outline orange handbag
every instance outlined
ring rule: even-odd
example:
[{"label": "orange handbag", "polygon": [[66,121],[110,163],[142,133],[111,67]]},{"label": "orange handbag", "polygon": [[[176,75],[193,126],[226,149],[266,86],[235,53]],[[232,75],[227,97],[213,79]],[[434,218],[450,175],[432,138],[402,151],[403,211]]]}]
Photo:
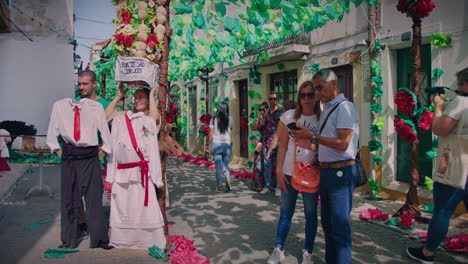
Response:
[{"label": "orange handbag", "polygon": [[291,183],[293,188],[299,191],[311,193],[314,193],[318,191],[320,182],[320,170],[319,166],[312,164],[308,162],[296,162],[296,155],[297,149],[295,144],[294,151],[294,168]]}]

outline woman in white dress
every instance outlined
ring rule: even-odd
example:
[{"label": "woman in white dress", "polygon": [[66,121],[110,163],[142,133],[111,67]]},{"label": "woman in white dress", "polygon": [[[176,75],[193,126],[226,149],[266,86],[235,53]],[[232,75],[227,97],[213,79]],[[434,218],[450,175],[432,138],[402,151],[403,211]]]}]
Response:
[{"label": "woman in white dress", "polygon": [[0,171],[10,171],[11,169],[8,164],[7,161],[9,157],[9,151],[7,145],[7,143],[11,142],[10,134],[7,130],[3,129],[0,129]]},{"label": "woman in white dress", "polygon": [[154,245],[162,249],[166,248],[166,239],[164,233],[164,221],[156,196],[155,187],[163,187],[158,140],[157,136],[158,130],[155,120],[147,115],[150,107],[149,90],[139,88],[134,95],[135,113],[130,111],[115,117],[112,123],[111,137],[112,141],[112,154],[109,158],[107,170],[107,181],[113,184],[111,200],[110,226],[112,230],[109,244],[117,248],[124,248],[147,249]]}]

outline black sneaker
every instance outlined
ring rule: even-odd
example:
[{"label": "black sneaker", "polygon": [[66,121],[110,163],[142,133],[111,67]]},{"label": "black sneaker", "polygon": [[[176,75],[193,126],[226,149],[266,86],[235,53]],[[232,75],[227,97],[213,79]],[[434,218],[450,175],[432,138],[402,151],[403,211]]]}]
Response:
[{"label": "black sneaker", "polygon": [[219,193],[223,192],[224,191],[222,185],[218,185],[220,186],[217,186],[216,192]]},{"label": "black sneaker", "polygon": [[227,184],[226,183],[225,188],[224,192],[228,193],[226,192],[231,192],[231,189],[229,184]]},{"label": "black sneaker", "polygon": [[434,256],[430,256],[430,257],[424,255],[423,252],[423,247],[418,248],[414,248],[408,247],[407,250],[406,250],[409,257],[421,263],[427,264],[431,264],[434,263]]}]

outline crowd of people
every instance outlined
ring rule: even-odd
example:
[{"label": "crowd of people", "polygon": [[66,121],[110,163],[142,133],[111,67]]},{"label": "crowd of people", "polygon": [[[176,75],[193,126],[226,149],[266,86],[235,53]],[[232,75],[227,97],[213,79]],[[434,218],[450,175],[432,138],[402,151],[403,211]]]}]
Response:
[{"label": "crowd of people", "polygon": [[[116,112],[117,105],[124,97],[123,85],[120,85],[116,96],[110,103],[95,94],[96,76],[91,70],[79,74],[78,85],[81,94],[78,98],[58,100],[53,106],[46,143],[53,151],[61,154],[62,159],[61,248],[74,248],[78,246],[83,229],[90,233],[90,248],[135,248],[146,249],[154,245],[164,249],[167,243],[163,230],[164,221],[157,199],[156,188],[163,188],[158,137],[161,122],[155,99],[156,85],[152,85],[151,89],[143,89],[139,83],[132,83],[138,89],[134,96],[134,111]],[[305,235],[302,263],[311,263],[318,223],[317,205],[320,196],[321,223],[325,237],[325,259],[327,263],[352,263],[352,239],[350,219],[355,185],[358,172],[356,161],[359,136],[359,117],[354,105],[344,97],[337,86],[338,78],[331,69],[324,69],[317,72],[310,81],[303,82],[298,89],[297,102],[285,101],[280,108],[278,93],[270,92],[268,102],[260,103],[258,116],[252,128],[260,133],[254,156],[255,190],[262,194],[275,193],[280,196],[280,211],[274,248],[268,260],[272,264],[281,262],[285,257],[284,252],[287,238],[298,197],[302,197],[304,205]],[[464,190],[437,182],[434,186],[434,215],[429,226],[428,240],[423,248],[408,248],[407,253],[414,259],[424,263],[432,263],[437,248],[447,233],[450,218],[459,202],[468,197],[468,182]],[[231,132],[233,123],[228,104],[222,101],[210,122],[206,150],[212,152],[215,165],[216,192],[231,192],[229,162],[232,150]],[[458,95],[447,104],[439,95],[432,98],[436,108],[432,131],[438,136],[450,136],[460,130],[463,136],[468,136],[468,103],[468,68],[457,73]],[[100,153],[106,153],[105,180],[113,184],[111,198],[110,228],[106,228],[101,200],[103,191],[102,168],[100,164]],[[319,175],[315,185],[308,189],[294,184],[298,163],[318,167]],[[58,137],[62,138],[64,144],[59,144]],[[108,124],[112,120],[111,131]]]}]

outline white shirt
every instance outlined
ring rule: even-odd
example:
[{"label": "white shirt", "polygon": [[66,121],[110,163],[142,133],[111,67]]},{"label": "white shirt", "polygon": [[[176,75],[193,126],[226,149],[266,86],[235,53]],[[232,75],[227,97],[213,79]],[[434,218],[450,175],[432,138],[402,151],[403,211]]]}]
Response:
[{"label": "white shirt", "polygon": [[[227,130],[223,133],[220,132],[218,128],[218,119],[215,117],[212,118],[209,125],[210,128],[214,128],[213,138],[212,142],[215,143],[226,143],[230,144],[231,142],[231,134],[232,124],[233,122],[231,116],[229,116],[229,121]],[[216,118],[216,123],[215,121]]]},{"label": "white shirt", "polygon": [[[288,143],[288,144],[284,159],[283,166],[283,173],[287,175],[292,176],[294,169],[294,148],[295,146],[294,139],[290,133]],[[307,116],[301,115],[297,122],[298,125],[306,128],[314,133],[318,133],[319,128],[318,125],[319,120],[318,120],[316,115]],[[312,162],[317,152],[313,152],[310,150],[306,149],[296,146],[296,161]],[[283,113],[280,117],[280,122],[282,122],[286,125],[292,122],[296,122],[294,117],[295,109],[291,109]]]},{"label": "white shirt", "polygon": [[[463,135],[468,136],[468,97],[458,96],[456,96],[453,101],[449,101],[443,113],[448,116],[456,120],[460,121],[463,115],[463,127],[461,133]],[[457,131],[458,124],[462,123],[458,123],[456,127],[452,129],[451,133],[456,133]]]},{"label": "white shirt", "polygon": [[[65,98],[55,102],[53,106],[48,129],[46,142],[52,152],[60,148],[57,138],[60,134],[65,142],[78,147],[99,146],[98,135],[99,130],[103,143],[101,150],[109,154],[111,150],[110,143],[110,134],[104,110],[101,104],[90,99],[84,98],[77,102],[69,98]],[[76,104],[80,110],[80,139],[77,143],[74,138],[74,111]]]},{"label": "white shirt", "polygon": [[[121,183],[127,183],[131,181],[141,182],[140,167],[124,169],[117,169],[118,163],[128,163],[137,162],[141,160],[132,145],[124,114],[115,117],[112,123],[112,131],[111,135],[112,145],[112,154],[108,157],[107,172],[107,176],[106,181],[112,183],[115,181]],[[145,157],[145,160],[149,162],[149,176],[152,182],[158,187],[163,187],[158,139],[156,123],[152,118],[145,116],[143,112],[135,113],[129,111],[126,113],[130,118],[135,135],[138,147]]]},{"label": "white shirt", "polygon": [[7,143],[11,141],[11,138],[9,137],[10,133],[6,130],[4,129],[0,129],[0,157],[3,158],[8,158],[9,156],[9,151],[7,145]]}]

